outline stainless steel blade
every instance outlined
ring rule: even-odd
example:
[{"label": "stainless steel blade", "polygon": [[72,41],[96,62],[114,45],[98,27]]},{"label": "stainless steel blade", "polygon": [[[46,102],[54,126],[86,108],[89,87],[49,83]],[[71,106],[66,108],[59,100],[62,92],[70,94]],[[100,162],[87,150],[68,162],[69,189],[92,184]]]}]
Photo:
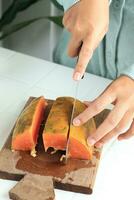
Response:
[{"label": "stainless steel blade", "polygon": [[72,129],[73,128],[72,124],[73,126],[73,120],[75,111],[75,107],[78,94],[79,85],[80,81],[76,81],[75,92],[74,98],[72,111],[70,119],[69,128],[67,136],[67,138],[66,151],[65,156],[63,160],[64,164],[68,164],[67,163],[69,152],[70,137],[70,129],[72,125]]}]

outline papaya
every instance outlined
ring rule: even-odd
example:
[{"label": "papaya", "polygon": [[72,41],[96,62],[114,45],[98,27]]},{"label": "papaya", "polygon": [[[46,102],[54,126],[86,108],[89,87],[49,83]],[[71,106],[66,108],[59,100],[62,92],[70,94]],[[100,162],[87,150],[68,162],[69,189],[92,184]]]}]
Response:
[{"label": "papaya", "polygon": [[43,119],[43,115],[47,104],[46,100],[42,96],[32,100],[30,104],[23,110],[18,119],[14,128],[12,136],[12,142],[11,146],[12,150],[20,150],[25,151],[30,150],[34,152],[35,146],[36,146],[39,133],[40,126]]},{"label": "papaya", "polygon": [[[84,159],[88,160],[92,159],[92,156],[93,148],[87,144],[87,138],[91,132],[95,131],[95,124],[94,119],[91,119],[83,125],[77,127],[73,125],[70,126],[70,119],[71,117],[74,99],[71,97],[59,97],[54,102],[47,119],[44,130],[43,131],[43,141],[45,150],[46,152],[49,147],[51,147],[55,150],[66,150],[67,139],[67,135],[69,130],[69,125],[70,127],[70,131],[69,150],[69,157],[71,158]],[[80,101],[76,100],[74,115],[74,117],[78,115],[86,109],[86,105]]]}]

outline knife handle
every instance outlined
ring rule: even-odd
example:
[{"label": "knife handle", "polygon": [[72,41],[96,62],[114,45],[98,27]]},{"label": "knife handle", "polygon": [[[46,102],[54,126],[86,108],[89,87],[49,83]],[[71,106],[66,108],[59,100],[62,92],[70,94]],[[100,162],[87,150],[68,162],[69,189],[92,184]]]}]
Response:
[{"label": "knife handle", "polygon": [[84,73],[81,79],[83,79],[85,75]]},{"label": "knife handle", "polygon": [[[81,48],[83,44],[82,40],[78,49],[78,53],[77,62],[78,64],[79,55]],[[84,75],[80,78],[83,79],[85,74],[82,74]]]}]

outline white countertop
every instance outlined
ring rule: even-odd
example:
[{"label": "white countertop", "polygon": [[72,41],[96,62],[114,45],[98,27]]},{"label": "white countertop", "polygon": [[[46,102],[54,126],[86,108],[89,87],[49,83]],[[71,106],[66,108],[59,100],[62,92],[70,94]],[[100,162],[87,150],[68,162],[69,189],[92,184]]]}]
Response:
[{"label": "white countertop", "polygon": [[[4,49],[0,47],[0,149],[5,141],[16,119],[28,98],[30,96],[38,96],[43,95],[47,98],[54,99],[58,96],[74,96],[74,86],[72,78],[72,69],[49,62]],[[114,140],[106,145],[104,149],[98,172],[97,177],[95,184],[94,193],[90,195],[77,194],[75,193],[56,190],[56,200],[110,200],[117,199],[126,200],[126,199],[130,200],[134,199],[134,194],[133,190],[134,186],[133,180],[134,180],[134,138],[126,141],[120,142]],[[106,87],[111,81],[110,80],[95,76],[90,74],[86,74],[80,85],[78,98],[82,100],[91,100],[98,96]],[[17,183],[14,181],[9,181],[0,179],[0,200],[8,200],[8,191]]]}]

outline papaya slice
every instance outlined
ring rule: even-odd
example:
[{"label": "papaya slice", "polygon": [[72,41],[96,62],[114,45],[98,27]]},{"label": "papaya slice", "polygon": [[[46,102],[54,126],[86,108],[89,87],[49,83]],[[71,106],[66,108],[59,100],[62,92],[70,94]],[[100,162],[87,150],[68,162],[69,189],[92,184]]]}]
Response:
[{"label": "papaya slice", "polygon": [[39,135],[39,129],[42,121],[45,108],[47,105],[47,103],[43,96],[32,100],[30,104],[23,110],[18,119],[15,126],[12,137],[12,145],[11,143],[12,150],[24,150],[22,151],[30,150],[34,152],[35,147],[37,143],[38,133]]},{"label": "papaya slice", "polygon": [[73,98],[69,97],[68,98],[62,97],[60,97],[56,99],[53,104],[47,119],[43,133],[43,141],[46,152],[49,147],[53,147],[54,149],[61,150],[65,150],[66,142],[67,135],[69,126],[69,120],[71,113]]},{"label": "papaya slice", "polygon": [[[69,129],[70,118],[71,116],[73,104],[74,99],[71,97],[60,97],[58,98],[57,98],[52,107],[48,116],[43,133],[43,139],[44,147],[47,152],[48,147],[52,147],[56,150],[66,150],[67,136]],[[94,119],[90,119],[85,124],[78,127],[71,125],[70,130],[69,154],[69,157],[73,158],[90,160],[92,158],[92,154],[93,148],[87,144],[87,138],[91,132],[92,133],[95,129],[95,124]],[[86,105],[80,101],[78,99],[76,102],[75,108],[74,117],[78,115],[86,109]]]}]

